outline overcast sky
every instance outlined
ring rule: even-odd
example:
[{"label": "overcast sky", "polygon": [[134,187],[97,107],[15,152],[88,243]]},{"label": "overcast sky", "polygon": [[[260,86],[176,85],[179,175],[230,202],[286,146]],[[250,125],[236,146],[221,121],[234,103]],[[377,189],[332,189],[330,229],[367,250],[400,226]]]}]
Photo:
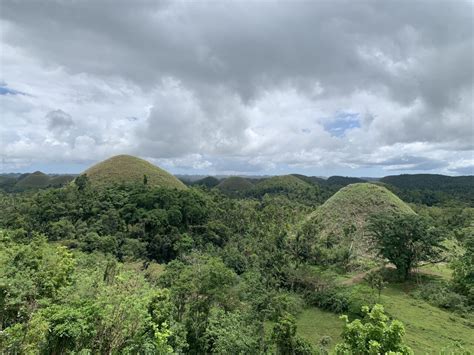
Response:
[{"label": "overcast sky", "polygon": [[474,174],[474,120],[473,73],[474,53],[473,2],[466,0],[438,0],[258,1],[14,1],[2,0],[0,4],[0,141],[1,171],[79,172],[91,164],[113,155],[125,153],[140,156],[175,173],[196,173],[279,174],[296,172],[312,175],[380,176],[401,173]]}]

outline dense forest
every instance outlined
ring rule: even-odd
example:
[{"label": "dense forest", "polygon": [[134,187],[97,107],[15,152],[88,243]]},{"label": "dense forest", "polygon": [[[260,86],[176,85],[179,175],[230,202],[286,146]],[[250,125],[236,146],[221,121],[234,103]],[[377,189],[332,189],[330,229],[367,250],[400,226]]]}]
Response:
[{"label": "dense forest", "polygon": [[290,175],[251,181],[240,177],[222,181],[210,177],[181,188],[156,184],[145,173],[136,181],[96,185],[86,174],[58,186],[48,184],[19,191],[10,184],[0,195],[0,353],[23,354],[107,353],[154,354],[182,353],[255,354],[341,354],[437,352],[462,353],[473,351],[474,263],[473,177],[453,178],[447,182],[438,176],[410,176],[388,177],[374,184],[338,176],[328,180]]}]

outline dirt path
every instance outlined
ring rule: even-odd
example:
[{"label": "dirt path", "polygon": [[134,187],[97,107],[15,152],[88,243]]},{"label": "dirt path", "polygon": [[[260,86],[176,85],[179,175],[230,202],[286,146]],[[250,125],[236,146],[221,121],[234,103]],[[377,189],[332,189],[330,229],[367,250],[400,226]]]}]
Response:
[{"label": "dirt path", "polygon": [[365,277],[368,274],[375,271],[380,271],[381,269],[388,268],[393,269],[396,267],[395,266],[391,264],[387,264],[387,265],[376,267],[364,272],[359,273],[353,276],[349,279],[345,280],[340,283],[343,285],[352,285],[361,282]]}]

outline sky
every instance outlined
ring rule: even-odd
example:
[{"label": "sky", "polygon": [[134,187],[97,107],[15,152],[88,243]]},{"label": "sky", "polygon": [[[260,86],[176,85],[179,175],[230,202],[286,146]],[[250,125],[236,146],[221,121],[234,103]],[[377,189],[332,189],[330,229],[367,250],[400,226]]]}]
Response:
[{"label": "sky", "polygon": [[78,173],[94,163],[117,154],[137,155],[176,174],[248,174],[257,175],[299,173],[311,175],[381,176],[408,173],[474,174],[474,2],[467,0],[439,0],[231,1],[97,1],[19,1],[1,0],[0,8],[0,172],[25,172],[39,170],[50,173]]}]

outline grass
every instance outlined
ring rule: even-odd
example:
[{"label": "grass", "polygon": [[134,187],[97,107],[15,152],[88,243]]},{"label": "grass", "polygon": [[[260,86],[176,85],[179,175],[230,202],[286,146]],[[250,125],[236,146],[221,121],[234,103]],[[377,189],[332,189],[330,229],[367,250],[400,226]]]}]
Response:
[{"label": "grass", "polygon": [[323,241],[330,239],[332,244],[340,244],[352,250],[354,255],[364,258],[368,255],[372,255],[370,248],[372,244],[368,235],[367,228],[368,222],[371,216],[381,212],[406,213],[415,213],[412,209],[395,195],[384,187],[369,183],[358,183],[349,185],[341,189],[313,212],[301,226],[304,234],[308,237],[316,236]]},{"label": "grass", "polygon": [[461,343],[466,351],[474,352],[474,324],[471,322],[453,313],[435,307],[421,300],[415,299],[404,291],[404,285],[400,284],[393,284],[382,292],[381,302],[388,313],[393,317],[403,322],[406,329],[406,334],[405,338],[408,344],[412,347],[416,354],[432,354],[439,353],[440,350],[457,342]]},{"label": "grass", "polygon": [[452,275],[452,271],[446,263],[441,263],[437,264],[428,264],[423,266],[419,268],[419,271],[426,274],[438,276],[446,280],[450,279]]},{"label": "grass", "polygon": [[184,184],[172,175],[147,161],[139,158],[127,155],[118,155],[101,162],[95,165],[84,172],[93,186],[99,186],[132,182],[143,183],[145,175],[147,178],[147,184],[151,186],[155,186],[180,189],[188,189]]},{"label": "grass", "polygon": [[360,183],[347,186],[341,189],[316,210],[313,215],[314,219],[320,219],[325,220],[327,232],[339,230],[351,223],[355,223],[355,227],[364,227],[368,217],[376,213],[384,212],[415,213],[412,209],[395,195],[386,188],[374,184],[366,183]]},{"label": "grass", "polygon": [[[452,313],[433,306],[422,300],[415,299],[406,292],[406,288],[410,288],[410,284],[392,284],[382,291],[380,303],[384,305],[386,312],[393,318],[402,321],[406,330],[405,341],[414,350],[415,354],[438,354],[443,349],[448,347],[452,348],[455,343],[461,344],[465,351],[474,352],[474,341],[473,332],[474,324],[469,320]],[[308,308],[298,315],[297,319],[298,333],[317,347],[321,337],[327,335],[332,338],[331,349],[340,341],[340,335],[342,331],[343,323],[336,314],[331,313],[315,308]]]},{"label": "grass", "polygon": [[298,334],[317,347],[321,338],[324,336],[330,336],[332,340],[330,345],[332,349],[341,339],[340,334],[341,334],[344,323],[339,317],[338,315],[312,307],[305,310],[298,315],[297,324]]}]

